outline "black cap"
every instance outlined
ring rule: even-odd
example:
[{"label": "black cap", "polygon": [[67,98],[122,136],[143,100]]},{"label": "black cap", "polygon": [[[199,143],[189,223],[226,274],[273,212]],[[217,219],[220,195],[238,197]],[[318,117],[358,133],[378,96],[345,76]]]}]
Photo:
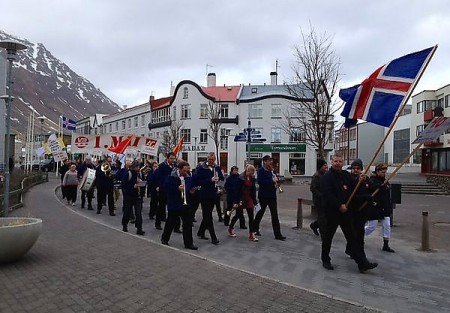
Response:
[{"label": "black cap", "polygon": [[326,161],[322,159],[318,159],[317,162],[317,170],[320,170],[323,166],[324,165],[328,163]]},{"label": "black cap", "polygon": [[362,171],[363,167],[363,162],[359,159],[355,159],[351,164],[351,168],[355,167],[359,167]]},{"label": "black cap", "polygon": [[263,160],[263,162],[267,161],[268,160],[272,160],[273,158],[271,156],[267,155],[265,155],[262,160]]}]

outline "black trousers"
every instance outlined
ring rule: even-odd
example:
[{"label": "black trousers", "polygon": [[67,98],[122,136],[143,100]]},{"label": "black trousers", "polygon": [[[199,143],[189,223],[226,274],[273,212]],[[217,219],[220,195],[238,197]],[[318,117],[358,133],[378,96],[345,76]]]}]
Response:
[{"label": "black trousers", "polygon": [[114,193],[113,186],[104,188],[106,187],[101,188],[97,187],[97,211],[101,211],[103,203],[107,200],[107,204],[109,209],[109,212],[112,213],[114,212]]},{"label": "black trousers", "polygon": [[161,224],[162,220],[166,219],[166,210],[167,200],[165,191],[160,190],[158,193],[158,210],[156,211],[155,220],[155,226],[161,226]]},{"label": "black trousers", "polygon": [[[234,226],[238,219],[239,219],[242,228],[242,225],[246,226],[245,225],[245,220],[243,212],[245,210],[241,208],[240,209],[236,209],[236,213],[231,220],[229,227],[234,228]],[[255,232],[253,228],[254,218],[254,208],[246,208],[247,213],[249,221],[249,233]]]},{"label": "black trousers", "polygon": [[202,221],[198,230],[197,235],[200,236],[205,236],[206,229],[207,230],[208,230],[210,234],[211,238],[212,241],[216,241],[217,237],[215,233],[212,215],[212,213],[215,199],[203,199],[205,200],[201,200],[202,212]]},{"label": "black trousers", "polygon": [[[349,212],[350,223],[354,237],[356,248],[361,254],[364,259],[367,260],[364,247],[365,243],[364,238],[365,240],[365,226],[367,219],[365,212],[361,211],[354,210]],[[351,251],[351,246],[347,240],[346,251],[353,255],[353,251]]]},{"label": "black trousers", "polygon": [[263,198],[259,199],[259,200],[261,208],[256,214],[252,228],[253,228],[255,232],[259,230],[260,226],[260,223],[264,215],[265,211],[268,205],[271,215],[271,217],[273,232],[276,238],[282,235],[281,232],[280,224],[278,216],[277,207],[277,199],[265,198]]},{"label": "black trousers", "polygon": [[[142,198],[135,194],[133,195],[127,195],[127,193],[123,193],[123,199],[124,197],[123,205],[124,203],[123,212],[122,225],[126,228],[133,214],[135,217],[135,226],[138,230],[142,230]],[[133,208],[134,210],[134,215],[133,212]]]},{"label": "black trousers", "polygon": [[333,213],[326,213],[326,225],[324,233],[322,235],[322,247],[321,258],[322,262],[331,262],[330,252],[334,235],[338,227],[341,227],[348,244],[354,260],[358,265],[363,265],[366,261],[363,252],[360,248],[356,243],[356,239],[351,223],[351,216],[347,213],[343,214],[339,212]]},{"label": "black trousers", "polygon": [[76,202],[77,194],[77,186],[75,185],[73,186],[65,186],[65,190],[66,196],[67,201]]},{"label": "black trousers", "polygon": [[216,207],[217,215],[219,219],[222,219],[222,212],[220,200],[220,196],[216,196],[215,200],[214,201],[214,206]]},{"label": "black trousers", "polygon": [[156,213],[158,210],[159,201],[158,200],[158,192],[155,190],[150,192],[150,204],[149,217],[151,218],[155,217]]},{"label": "black trousers", "polygon": [[200,204],[200,200],[199,200],[198,196],[194,196],[192,197],[191,198],[191,212],[192,218],[194,221],[196,213]]},{"label": "black trousers", "polygon": [[161,239],[167,241],[169,241],[172,233],[174,229],[178,226],[179,228],[179,224],[180,218],[182,222],[183,240],[185,247],[189,247],[189,246],[193,245],[192,226],[192,218],[191,213],[188,209],[181,211],[168,211],[167,220],[165,224]]},{"label": "black trousers", "polygon": [[86,199],[87,197],[88,207],[88,208],[92,208],[92,201],[94,194],[94,188],[90,188],[92,189],[89,191],[82,190],[81,193],[81,207],[83,208],[85,207]]},{"label": "black trousers", "polygon": [[[224,222],[225,226],[229,226],[230,221],[230,217],[229,212],[232,211],[232,206],[228,206],[225,211],[224,214]],[[238,216],[240,225],[241,228],[245,228],[245,219],[244,214]],[[252,227],[251,223],[249,221],[249,227]],[[254,216],[254,215],[255,214],[251,215]],[[253,210],[254,212],[254,209]]]}]

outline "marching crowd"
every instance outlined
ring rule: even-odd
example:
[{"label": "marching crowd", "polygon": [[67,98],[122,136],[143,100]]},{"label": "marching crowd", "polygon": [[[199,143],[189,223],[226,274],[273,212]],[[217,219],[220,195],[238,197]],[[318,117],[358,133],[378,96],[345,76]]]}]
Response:
[{"label": "marching crowd", "polygon": [[[110,156],[96,165],[88,155],[82,164],[76,165],[66,161],[60,169],[62,193],[68,204],[76,205],[77,189],[81,190],[81,208],[94,210],[92,202],[95,197],[97,203],[96,214],[101,214],[103,206],[107,205],[110,216],[114,216],[120,189],[122,193],[122,231],[128,232],[129,223],[134,223],[137,235],[145,235],[142,225],[142,206],[144,197],[150,197],[149,218],[154,221],[155,229],[162,230],[161,243],[168,246],[172,232],[182,233],[185,249],[198,250],[193,240],[192,227],[196,221],[196,212],[200,205],[202,218],[196,234],[199,240],[209,240],[215,245],[220,244],[215,232],[213,217],[213,211],[216,206],[219,221],[228,226],[228,236],[237,237],[234,228],[238,221],[241,229],[248,229],[248,241],[257,242],[260,235],[260,223],[268,207],[270,212],[274,238],[283,241],[287,239],[281,232],[277,204],[277,190],[280,186],[280,180],[274,171],[273,160],[269,155],[263,156],[261,168],[257,169],[249,163],[241,173],[236,165],[232,167],[226,180],[220,167],[216,163],[216,156],[214,152],[208,153],[206,161],[200,163],[193,169],[187,161],[177,161],[174,153],[170,152],[160,164],[148,161],[144,164],[128,159],[123,167],[120,161],[113,163]],[[329,170],[325,160],[318,160],[317,171],[312,178],[311,185],[314,206],[318,213],[318,220],[309,225],[314,233],[320,236],[322,244],[321,260],[324,268],[333,270],[330,253],[333,238],[338,226],[342,229],[347,242],[346,253],[356,262],[361,273],[375,268],[378,264],[367,259],[364,249],[364,237],[376,229],[378,221],[382,220],[384,244],[382,251],[395,252],[389,247],[391,210],[389,184],[385,182],[386,166],[382,164],[377,165],[373,176],[369,178],[362,173],[363,163],[357,159],[351,165],[351,174],[343,169],[343,157],[337,154],[332,157],[332,165]],[[221,188],[226,190],[226,207],[223,213],[220,208]],[[243,213],[247,212],[248,228]],[[94,198],[94,189],[98,192]]]}]

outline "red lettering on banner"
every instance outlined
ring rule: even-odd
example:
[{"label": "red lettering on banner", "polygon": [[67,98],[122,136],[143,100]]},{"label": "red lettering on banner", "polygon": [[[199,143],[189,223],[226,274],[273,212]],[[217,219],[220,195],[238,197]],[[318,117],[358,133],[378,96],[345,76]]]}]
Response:
[{"label": "red lettering on banner", "polygon": [[156,146],[157,142],[157,141],[150,138],[146,138],[146,140],[145,145],[149,147],[154,148]]},{"label": "red lettering on banner", "polygon": [[95,136],[95,144],[94,148],[98,148],[96,149],[100,148],[100,142],[101,136]]},{"label": "red lettering on banner", "polygon": [[135,137],[134,143],[129,146],[137,147],[141,138],[142,137]]}]

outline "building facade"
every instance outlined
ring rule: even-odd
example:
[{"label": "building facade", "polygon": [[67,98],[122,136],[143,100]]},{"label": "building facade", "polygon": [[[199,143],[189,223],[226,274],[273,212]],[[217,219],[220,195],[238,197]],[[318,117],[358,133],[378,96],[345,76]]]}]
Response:
[{"label": "building facade", "polygon": [[[436,90],[425,90],[417,94],[412,97],[412,108],[410,134],[412,141],[417,137],[435,116],[450,116],[450,84]],[[421,172],[424,174],[429,173],[450,174],[450,130],[446,130],[448,131],[436,140],[437,141],[424,143],[419,152],[415,154],[414,161],[421,164]],[[417,145],[412,145],[413,150]]]}]

